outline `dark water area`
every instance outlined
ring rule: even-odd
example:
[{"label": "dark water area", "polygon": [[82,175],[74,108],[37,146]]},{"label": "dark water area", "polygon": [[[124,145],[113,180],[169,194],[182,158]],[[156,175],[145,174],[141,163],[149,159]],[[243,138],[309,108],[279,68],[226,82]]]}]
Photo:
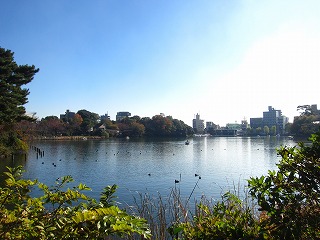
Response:
[{"label": "dark water area", "polygon": [[[117,139],[95,140],[61,141],[44,140],[31,143],[31,148],[26,158],[23,156],[1,161],[0,166],[0,172],[4,171],[6,166],[23,165],[26,171],[22,177],[29,179],[36,179],[50,186],[54,184],[57,178],[68,175],[72,176],[75,181],[68,186],[72,187],[82,182],[93,189],[85,194],[98,199],[104,186],[116,184],[120,187],[116,193],[121,204],[133,204],[133,196],[146,193],[156,196],[160,195],[165,197],[175,188],[179,189],[182,197],[186,198],[191,197],[198,200],[203,194],[208,198],[219,199],[223,192],[246,185],[246,180],[253,176],[259,176],[267,174],[268,170],[276,169],[276,164],[280,160],[275,150],[282,145],[295,146],[295,142],[284,137],[263,137],[259,138],[239,137],[195,137],[188,140],[190,144],[185,146],[185,140]],[[34,145],[44,153],[42,157],[33,149]]]}]

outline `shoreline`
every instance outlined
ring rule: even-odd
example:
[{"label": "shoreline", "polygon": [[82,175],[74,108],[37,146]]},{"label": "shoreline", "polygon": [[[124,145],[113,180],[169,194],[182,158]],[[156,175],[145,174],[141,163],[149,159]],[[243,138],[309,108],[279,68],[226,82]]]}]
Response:
[{"label": "shoreline", "polygon": [[31,142],[33,140],[86,140],[91,139],[89,140],[96,139],[106,139],[106,137],[96,136],[57,136],[49,137],[43,136],[45,137],[36,137],[32,138]]}]

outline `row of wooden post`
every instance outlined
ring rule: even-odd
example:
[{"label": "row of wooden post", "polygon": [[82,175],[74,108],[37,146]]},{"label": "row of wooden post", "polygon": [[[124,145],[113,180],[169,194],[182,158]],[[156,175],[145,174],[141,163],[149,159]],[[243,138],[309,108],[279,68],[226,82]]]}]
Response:
[{"label": "row of wooden post", "polygon": [[43,151],[39,148],[35,146],[31,146],[31,149],[35,151],[37,155],[37,159],[38,159],[40,155],[41,158],[44,157],[44,151]]}]

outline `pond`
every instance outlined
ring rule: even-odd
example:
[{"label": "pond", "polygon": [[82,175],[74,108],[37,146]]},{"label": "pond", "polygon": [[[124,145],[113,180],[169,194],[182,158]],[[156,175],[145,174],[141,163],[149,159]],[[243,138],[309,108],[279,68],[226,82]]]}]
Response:
[{"label": "pond", "polygon": [[[93,190],[85,194],[98,199],[105,186],[115,184],[119,186],[116,194],[120,203],[132,205],[133,197],[140,193],[165,196],[171,191],[178,188],[181,196],[186,198],[191,197],[196,199],[204,195],[208,198],[219,199],[222,193],[229,190],[241,188],[246,185],[246,180],[253,176],[259,176],[267,174],[268,170],[276,169],[276,164],[280,159],[275,150],[282,145],[291,146],[297,145],[294,141],[284,137],[194,137],[189,139],[189,145],[185,145],[185,139],[164,140],[154,139],[116,139],[94,140],[62,141],[45,140],[32,142],[29,154],[25,157],[1,161],[0,170],[4,171],[6,165],[23,165],[25,169],[24,178],[35,179],[51,186],[55,183],[56,179],[70,174],[76,181],[69,186],[72,187],[81,182],[88,186]],[[32,148],[38,147],[44,154],[42,157]]]}]

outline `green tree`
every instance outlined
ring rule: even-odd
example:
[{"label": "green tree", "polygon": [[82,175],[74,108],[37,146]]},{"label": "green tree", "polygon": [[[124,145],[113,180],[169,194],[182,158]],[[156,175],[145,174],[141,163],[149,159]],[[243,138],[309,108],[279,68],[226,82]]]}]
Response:
[{"label": "green tree", "polygon": [[70,119],[69,126],[70,132],[72,135],[76,135],[80,133],[80,127],[83,121],[82,117],[78,114],[79,113],[75,114],[71,120]]},{"label": "green tree", "polygon": [[91,131],[92,128],[98,123],[98,119],[100,118],[98,114],[85,110],[80,110],[76,113],[79,114],[82,118],[81,129],[83,134],[85,134]]},{"label": "green tree", "polygon": [[141,119],[140,116],[136,115],[134,116],[132,116],[131,119],[132,119],[136,122],[140,122]]},{"label": "green tree", "polygon": [[193,128],[189,126],[182,121],[177,119],[174,119],[170,116],[165,117],[160,115],[156,115],[151,118],[147,117],[141,118],[139,122],[145,126],[145,135],[150,136],[172,137],[185,137],[194,133]]},{"label": "green tree", "polygon": [[105,125],[106,129],[117,130],[119,130],[117,124],[114,122],[108,119],[103,120],[101,123],[103,123]]},{"label": "green tree", "polygon": [[145,127],[146,126],[136,121],[141,119],[136,116],[135,116],[131,118],[125,118],[120,121],[117,125],[120,132],[121,136],[126,137],[126,136],[135,137],[140,137],[144,135],[145,131]]},{"label": "green tree", "polygon": [[264,126],[264,133],[265,135],[269,135],[270,130],[268,126]]},{"label": "green tree", "polygon": [[313,115],[312,110],[310,105],[300,105],[297,107],[297,111],[300,111],[300,115],[303,116],[308,116]]},{"label": "green tree", "polygon": [[263,128],[259,127],[255,129],[257,135],[258,134],[262,134],[262,129]]},{"label": "green tree", "polygon": [[144,125],[137,122],[133,122],[132,124],[131,122],[130,128],[131,132],[131,136],[141,137],[145,133],[145,129]]},{"label": "green tree", "polygon": [[276,135],[277,130],[276,126],[272,126],[270,130],[270,134],[274,136],[275,135]]},{"label": "green tree", "polygon": [[172,129],[172,135],[176,137],[185,137],[193,134],[194,133],[193,128],[189,126],[182,121],[177,119],[172,119],[173,126]]},{"label": "green tree", "polygon": [[[292,127],[292,123],[287,123],[285,126],[285,133],[290,133],[291,127]],[[310,136],[310,135],[309,134],[309,136]]]},{"label": "green tree", "polygon": [[253,135],[253,130],[250,126],[244,131],[246,131],[246,135]]},{"label": "green tree", "polygon": [[277,163],[278,171],[269,171],[268,176],[254,177],[248,181],[251,195],[257,199],[260,209],[264,216],[261,223],[265,233],[272,239],[320,239],[320,173],[320,131],[310,137],[312,145],[301,143],[298,144],[299,147],[282,147],[277,151],[282,158],[278,165]]},{"label": "green tree", "polygon": [[34,76],[39,70],[34,67],[36,66],[19,65],[15,62],[13,57],[14,53],[9,50],[3,49],[5,48],[0,48],[0,93],[1,91],[0,100],[0,124],[6,124],[19,122],[23,119],[30,119],[25,116],[25,109],[23,105],[28,102],[27,96],[29,95],[29,90],[22,87],[29,83],[33,80]]},{"label": "green tree", "polygon": [[172,121],[170,118],[159,115],[156,115],[152,117],[149,132],[154,136],[163,136],[161,137],[169,136],[171,135],[173,128],[172,130],[173,125]]},{"label": "green tree", "polygon": [[21,140],[21,136],[16,132],[14,130],[14,124],[23,120],[32,120],[25,115],[25,109],[24,105],[28,102],[27,96],[29,95],[29,89],[22,87],[33,80],[34,76],[39,70],[35,66],[23,65],[18,65],[14,60],[14,53],[1,47],[0,50],[0,105],[0,156],[10,154],[18,150],[25,150],[26,144]]},{"label": "green tree", "polygon": [[[106,187],[102,193],[99,202],[86,196],[83,192],[91,189],[84,184],[80,184],[72,189],[67,188],[67,184],[73,181],[72,177],[68,176],[59,178],[54,186],[49,187],[41,182],[21,179],[22,167],[12,169],[8,168],[9,172],[5,173],[7,177],[5,182],[6,186],[0,189],[0,238],[9,240],[14,239],[33,239],[37,240],[54,239],[105,239],[110,235],[116,235],[121,236],[137,234],[147,239],[151,237],[150,230],[144,219],[132,216],[122,210],[114,204],[114,192],[118,189],[116,185]],[[36,197],[31,197],[31,190],[36,186],[38,186],[43,195]],[[37,191],[37,195],[41,194]]]},{"label": "green tree", "polygon": [[290,133],[295,135],[298,136],[304,137],[309,136],[314,133],[318,130],[320,126],[319,121],[319,117],[314,115],[300,115],[302,116],[295,117],[290,129]]}]

